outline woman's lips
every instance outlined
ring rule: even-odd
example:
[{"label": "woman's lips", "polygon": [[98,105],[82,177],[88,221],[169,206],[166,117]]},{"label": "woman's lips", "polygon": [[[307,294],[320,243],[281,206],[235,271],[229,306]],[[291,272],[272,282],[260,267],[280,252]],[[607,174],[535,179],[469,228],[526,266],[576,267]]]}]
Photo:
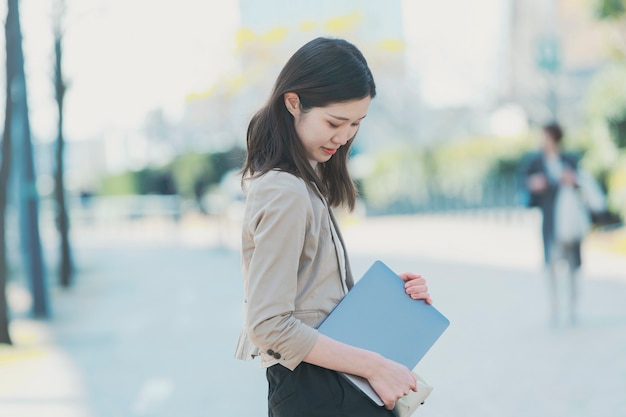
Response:
[{"label": "woman's lips", "polygon": [[323,147],[322,146],[322,150],[329,155],[334,155],[337,151],[337,149],[331,149]]}]

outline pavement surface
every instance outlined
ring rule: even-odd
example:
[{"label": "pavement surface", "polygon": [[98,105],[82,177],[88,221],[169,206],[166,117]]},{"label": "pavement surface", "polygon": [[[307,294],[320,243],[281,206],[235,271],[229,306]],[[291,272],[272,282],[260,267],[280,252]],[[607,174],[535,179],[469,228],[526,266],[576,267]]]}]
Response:
[{"label": "pavement surface", "polygon": [[[215,221],[197,217],[174,223],[165,219],[114,224],[74,225],[73,236],[78,273],[75,286],[64,292],[51,282],[50,291],[53,313],[49,320],[39,321],[28,318],[29,296],[21,281],[11,283],[9,296],[14,318],[10,329],[16,346],[0,346],[0,417],[132,417],[136,416],[201,417],[224,416],[261,417],[266,415],[266,383],[259,363],[234,361],[233,354],[241,323],[241,281],[238,246],[238,225],[226,217]],[[436,307],[448,317],[452,324],[418,366],[417,371],[435,387],[433,393],[416,415],[427,417],[626,417],[626,255],[608,249],[616,237],[609,232],[590,237],[584,247],[579,325],[572,326],[564,319],[555,326],[548,321],[547,293],[542,270],[538,217],[527,212],[513,215],[414,216],[362,219],[343,217],[343,228],[356,277],[360,276],[374,260],[381,259],[397,272],[414,271],[426,275]],[[44,231],[48,264],[56,264],[53,230]]]}]

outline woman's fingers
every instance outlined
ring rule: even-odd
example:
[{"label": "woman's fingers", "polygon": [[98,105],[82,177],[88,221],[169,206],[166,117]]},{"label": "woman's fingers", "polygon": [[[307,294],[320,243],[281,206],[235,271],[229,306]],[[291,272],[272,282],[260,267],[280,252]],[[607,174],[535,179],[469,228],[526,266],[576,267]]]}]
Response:
[{"label": "woman's fingers", "polygon": [[421,284],[409,282],[409,283],[405,284],[405,290],[409,293],[427,292],[428,288],[426,284]]},{"label": "woman's fingers", "polygon": [[414,292],[416,291],[427,290],[427,285],[425,279],[421,278],[417,279],[411,280],[404,284],[405,290]]},{"label": "woman's fingers", "polygon": [[389,397],[381,398],[383,402],[385,407],[389,410],[393,410],[395,406],[395,403],[404,396],[408,395],[408,389],[407,391],[399,395],[390,395]]},{"label": "woman's fingers", "polygon": [[428,291],[427,288],[423,289],[424,290],[407,289],[406,292],[411,298],[417,300],[421,299],[426,301],[428,304],[432,304],[432,300]]},{"label": "woman's fingers", "polygon": [[398,275],[405,281],[408,281],[421,278],[422,276],[419,274],[417,274],[409,272],[405,272]]},{"label": "woman's fingers", "polygon": [[392,410],[397,400],[408,394],[416,386],[417,382],[414,374],[403,365],[397,363],[385,358],[380,366],[376,367],[375,372],[369,379],[370,384],[380,397],[387,409]]},{"label": "woman's fingers", "polygon": [[406,282],[405,282],[404,286],[407,287],[421,285],[426,285],[426,281],[425,279],[420,277],[420,278],[413,279]]},{"label": "woman's fingers", "polygon": [[432,300],[428,292],[428,288],[426,284],[426,280],[420,274],[408,273],[409,272],[400,274],[400,276],[405,282],[405,292],[412,298],[417,300],[421,299],[425,300],[428,304],[432,304]]}]

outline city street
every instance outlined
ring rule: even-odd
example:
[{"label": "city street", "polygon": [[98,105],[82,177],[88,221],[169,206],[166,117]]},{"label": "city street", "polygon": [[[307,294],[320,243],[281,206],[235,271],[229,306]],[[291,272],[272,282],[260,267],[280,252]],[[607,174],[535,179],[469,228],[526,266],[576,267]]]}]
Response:
[{"label": "city street", "polygon": [[[258,362],[239,362],[232,358],[241,324],[241,278],[236,224],[190,219],[177,224],[163,221],[111,227],[77,226],[74,231],[75,259],[79,270],[74,287],[66,292],[51,284],[52,319],[36,322],[20,311],[28,302],[19,283],[12,286],[11,301],[16,311],[12,326],[16,347],[0,347],[0,417],[202,417],[225,416],[260,417],[267,415],[265,375]],[[626,417],[626,256],[602,248],[606,235],[589,239],[584,248],[579,325],[571,326],[565,318],[554,327],[548,319],[547,289],[543,278],[538,217],[523,213],[513,218],[480,215],[386,217],[367,219],[344,218],[344,233],[356,278],[379,258],[397,272],[415,271],[427,277],[435,305],[452,323],[416,369],[435,389],[417,415],[425,417]],[[55,247],[46,245],[47,263],[54,264]]]}]

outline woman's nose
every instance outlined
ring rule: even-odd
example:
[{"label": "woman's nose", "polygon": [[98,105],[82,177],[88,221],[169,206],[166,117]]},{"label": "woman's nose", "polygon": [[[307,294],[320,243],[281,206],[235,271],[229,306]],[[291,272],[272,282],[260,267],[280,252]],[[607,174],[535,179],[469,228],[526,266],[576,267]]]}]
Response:
[{"label": "woman's nose", "polygon": [[346,144],[349,140],[351,135],[351,129],[349,128],[342,128],[335,134],[332,140],[336,143],[342,146]]}]

